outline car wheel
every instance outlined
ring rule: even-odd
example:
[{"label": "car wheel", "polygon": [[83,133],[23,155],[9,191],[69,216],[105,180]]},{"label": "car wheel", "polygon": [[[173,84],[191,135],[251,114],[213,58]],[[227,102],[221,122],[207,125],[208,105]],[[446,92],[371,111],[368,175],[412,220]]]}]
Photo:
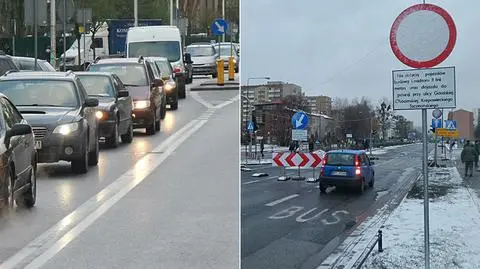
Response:
[{"label": "car wheel", "polygon": [[177,110],[178,108],[178,98],[177,98],[174,103],[170,104],[170,109],[173,110]]},{"label": "car wheel", "polygon": [[8,209],[6,210],[13,208],[13,204],[14,200],[13,195],[13,183],[12,185],[13,174],[14,174],[11,168],[9,168],[4,183],[5,183],[3,196],[3,200],[2,209]]},{"label": "car wheel", "polygon": [[119,125],[118,120],[115,124],[114,129],[111,136],[106,138],[105,143],[111,148],[116,148],[118,147],[120,142],[119,139]]},{"label": "car wheel", "polygon": [[85,142],[84,151],[81,157],[79,159],[71,161],[71,167],[74,173],[81,174],[87,173],[88,171],[89,156],[88,145],[88,137],[87,140]]},{"label": "car wheel", "polygon": [[161,127],[161,120],[163,113],[163,108],[162,111],[160,113],[160,119],[156,120],[155,123],[155,131],[160,131]]},{"label": "car wheel", "polygon": [[[88,160],[88,164],[92,166],[96,165],[98,164],[99,156],[99,138],[97,133],[95,141],[94,151],[90,152],[89,153]],[[117,139],[118,141],[118,136]]]},{"label": "car wheel", "polygon": [[133,125],[131,121],[129,126],[127,133],[122,135],[121,138],[123,143],[131,143],[133,140]]},{"label": "car wheel", "polygon": [[358,188],[358,192],[359,194],[363,194],[365,190],[365,179],[362,179],[361,182],[361,184]]},{"label": "car wheel", "polygon": [[30,173],[30,188],[24,192],[21,196],[17,197],[16,200],[17,205],[23,207],[30,208],[34,206],[36,202],[36,173],[34,168],[32,165],[32,169]]},{"label": "car wheel", "polygon": [[319,186],[320,191],[322,194],[326,194],[326,192],[327,186],[323,184],[320,183]]},{"label": "car wheel", "polygon": [[161,119],[164,119],[166,115],[166,109],[167,111],[166,106],[166,101],[162,107],[161,115]]},{"label": "car wheel", "polygon": [[180,99],[185,99],[186,97],[186,87],[184,83],[180,88],[179,94],[178,95]]},{"label": "car wheel", "polygon": [[156,131],[156,113],[154,112],[152,123],[146,128],[146,131],[147,135],[154,135]]},{"label": "car wheel", "polygon": [[373,175],[371,180],[368,185],[371,189],[374,185],[375,179],[374,175]]}]

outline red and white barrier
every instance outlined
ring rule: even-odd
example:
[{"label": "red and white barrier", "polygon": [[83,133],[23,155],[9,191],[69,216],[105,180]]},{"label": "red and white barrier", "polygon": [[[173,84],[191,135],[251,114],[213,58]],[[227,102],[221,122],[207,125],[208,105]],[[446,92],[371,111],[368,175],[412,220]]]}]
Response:
[{"label": "red and white barrier", "polygon": [[296,153],[286,152],[276,152],[278,153],[273,153],[272,166],[279,167],[306,167],[315,168],[321,166],[322,158],[320,154],[312,152],[313,153],[304,153],[300,152]]}]

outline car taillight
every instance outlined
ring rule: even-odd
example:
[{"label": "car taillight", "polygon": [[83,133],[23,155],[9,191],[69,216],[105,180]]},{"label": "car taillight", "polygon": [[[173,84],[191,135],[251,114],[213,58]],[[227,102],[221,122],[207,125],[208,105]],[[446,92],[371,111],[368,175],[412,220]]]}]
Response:
[{"label": "car taillight", "polygon": [[324,174],[325,166],[327,162],[327,155],[325,155],[323,160],[322,161],[321,169],[320,174],[320,176],[323,176]]},{"label": "car taillight", "polygon": [[178,73],[182,71],[181,70],[179,67],[175,67],[173,71],[174,73]]},{"label": "car taillight", "polygon": [[355,175],[361,175],[361,170],[359,156],[357,155],[355,155]]}]

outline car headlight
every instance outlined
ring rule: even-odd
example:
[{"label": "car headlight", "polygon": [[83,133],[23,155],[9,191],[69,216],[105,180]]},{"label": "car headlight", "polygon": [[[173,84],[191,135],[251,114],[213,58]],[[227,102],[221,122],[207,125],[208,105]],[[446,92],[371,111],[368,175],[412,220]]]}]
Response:
[{"label": "car headlight", "polygon": [[171,83],[166,83],[164,86],[164,90],[167,91],[172,91],[175,87],[175,85]]},{"label": "car headlight", "polygon": [[144,109],[150,107],[150,101],[146,100],[141,100],[139,101],[134,101],[134,109]]},{"label": "car headlight", "polygon": [[105,113],[102,111],[96,111],[95,115],[98,120],[100,120],[104,117]]},{"label": "car headlight", "polygon": [[63,124],[58,126],[54,129],[53,133],[56,133],[64,135],[68,135],[78,130],[79,128],[79,124],[80,123],[77,122],[73,123]]}]

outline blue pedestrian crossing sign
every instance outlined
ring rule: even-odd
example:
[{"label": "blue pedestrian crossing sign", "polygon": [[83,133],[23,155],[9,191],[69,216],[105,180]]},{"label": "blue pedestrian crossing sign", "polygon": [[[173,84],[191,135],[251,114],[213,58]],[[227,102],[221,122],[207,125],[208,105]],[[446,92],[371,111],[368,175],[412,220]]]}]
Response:
[{"label": "blue pedestrian crossing sign", "polygon": [[445,123],[445,128],[449,130],[455,130],[457,129],[456,122],[457,121],[451,120],[446,120]]},{"label": "blue pedestrian crossing sign", "polygon": [[306,113],[302,112],[297,112],[293,115],[292,120],[292,124],[294,129],[298,129],[303,130],[307,128],[308,127],[309,119]]},{"label": "blue pedestrian crossing sign", "polygon": [[254,130],[254,125],[252,121],[248,121],[247,124],[247,130],[251,132]]},{"label": "blue pedestrian crossing sign", "polygon": [[442,128],[443,126],[443,124],[441,123],[443,123],[441,119],[432,119],[432,123],[431,127],[436,129],[438,128]]},{"label": "blue pedestrian crossing sign", "polygon": [[217,36],[222,35],[226,33],[228,28],[228,22],[223,19],[216,19],[212,24],[211,26],[212,34]]}]

